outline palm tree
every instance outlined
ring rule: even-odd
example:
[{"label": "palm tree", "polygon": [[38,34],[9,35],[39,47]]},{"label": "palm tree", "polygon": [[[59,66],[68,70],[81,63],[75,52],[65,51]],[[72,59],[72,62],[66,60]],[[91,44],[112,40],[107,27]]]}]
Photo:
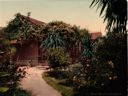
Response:
[{"label": "palm tree", "polygon": [[124,32],[122,33],[126,32],[127,16],[127,0],[93,0],[91,6],[96,6],[97,4],[97,9],[100,8],[101,8],[100,15],[101,16],[105,11],[104,20],[105,21],[107,21],[107,24],[106,29],[108,29],[108,31],[112,31],[114,29],[118,30],[118,32]]}]

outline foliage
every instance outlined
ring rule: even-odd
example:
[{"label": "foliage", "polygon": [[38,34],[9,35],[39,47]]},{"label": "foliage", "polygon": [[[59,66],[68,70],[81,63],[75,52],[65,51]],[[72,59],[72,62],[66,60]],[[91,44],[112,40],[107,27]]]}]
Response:
[{"label": "foliage", "polygon": [[77,91],[80,96],[84,96],[86,95],[91,96],[91,93],[101,93],[103,94],[107,92],[107,93],[111,93],[122,94],[123,96],[127,93],[125,93],[126,87],[126,76],[125,76],[127,65],[126,61],[127,55],[126,51],[125,51],[127,47],[126,45],[127,39],[126,41],[127,34],[119,33],[115,32],[111,32],[107,34],[107,36],[101,38],[96,42],[95,43],[96,47],[94,53],[95,54],[94,57],[89,60],[84,60],[87,62],[80,62],[82,63],[86,63],[84,64],[85,66],[80,70],[79,74],[75,75],[74,78],[74,82],[76,86]]},{"label": "foliage", "polygon": [[49,60],[48,58],[49,62],[50,67],[54,69],[63,67],[67,66],[68,62],[68,55],[62,48],[56,47],[58,48],[53,48],[49,49]]},{"label": "foliage", "polygon": [[18,69],[19,67],[12,62],[11,59],[14,54],[16,51],[16,49],[9,44],[9,41],[3,38],[1,39],[0,40],[0,88],[2,88],[0,94],[1,95],[6,96],[6,94],[9,96],[13,96],[13,93],[14,95],[16,88],[17,90],[18,81],[19,81],[22,76],[23,78],[23,73],[25,73],[25,71],[20,69],[19,71]]},{"label": "foliage", "polygon": [[92,5],[90,6],[95,5],[93,6],[98,5],[98,8],[101,8],[100,16],[104,12],[105,12],[104,21],[107,21],[107,27],[106,27],[108,30],[107,36],[106,36],[102,38],[98,41],[98,47],[97,45],[96,55],[98,62],[102,64],[107,62],[111,62],[111,63],[114,67],[115,72],[113,73],[116,73],[116,79],[111,81],[110,85],[109,90],[115,90],[116,92],[120,92],[123,96],[126,95],[126,84],[127,86],[126,80],[127,82],[126,77],[125,75],[127,71],[126,72],[127,64],[127,54],[126,52],[127,48],[126,43],[127,45],[127,33],[126,29],[127,19],[127,0],[93,0]]},{"label": "foliage", "polygon": [[116,73],[115,75],[114,72],[115,71],[113,66],[110,64],[114,64],[110,62],[100,63],[95,60],[90,65],[85,67],[81,69],[80,74],[77,74],[74,79],[74,80],[78,86],[78,88],[81,87],[86,86],[86,88],[90,87],[97,88],[101,88],[107,85],[109,84],[107,83],[111,82],[109,81],[116,77]]},{"label": "foliage", "polygon": [[9,41],[4,39],[0,40],[0,63],[2,63],[6,61],[7,58],[9,61],[10,58],[11,53],[10,55],[11,52],[11,47],[9,45]]},{"label": "foliage", "polygon": [[77,40],[78,42],[80,28],[74,25],[74,26],[69,25],[71,24],[67,24],[61,21],[55,21],[51,22],[47,24],[46,25],[42,30],[42,34],[45,34],[42,40],[43,41],[42,46],[44,43],[44,41],[46,45],[49,45],[45,42],[48,41],[52,41],[48,39],[51,37],[57,38],[54,40],[59,41],[60,41],[60,43],[58,42],[56,45],[55,41],[52,43],[49,44],[60,46],[60,45],[64,47],[68,50],[76,43]]},{"label": "foliage", "polygon": [[3,93],[5,92],[10,88],[6,87],[0,87],[0,93]]},{"label": "foliage", "polygon": [[35,39],[35,40],[39,38],[40,38],[41,34],[40,36],[40,31],[43,25],[42,23],[42,26],[38,26],[38,25],[32,23],[30,19],[32,19],[28,16],[24,16],[19,13],[18,12],[15,16],[15,18],[8,23],[10,24],[6,25],[8,26],[4,28],[4,32],[5,32],[7,38],[13,40],[11,39],[16,39],[20,41],[29,40]]},{"label": "foliage", "polygon": [[80,63],[81,63],[83,67],[81,68],[78,74],[74,76],[74,80],[76,81],[73,81],[79,84],[76,84],[78,88],[82,85],[85,86],[89,84],[82,84],[88,81],[87,80],[90,82],[92,81],[87,79],[93,74],[88,74],[92,71],[90,69],[92,68],[88,68],[92,65],[92,59],[94,58],[94,54],[93,52],[94,50],[93,49],[94,45],[93,47],[93,42],[91,40],[89,33],[85,31],[83,34],[83,36],[81,38],[81,44],[83,49],[81,55],[80,59]]},{"label": "foliage", "polygon": [[64,85],[59,83],[61,82],[61,81],[53,77],[49,76],[49,74],[45,73],[43,75],[43,79],[50,85],[61,93],[62,96],[73,96],[74,92],[73,91],[73,87]]},{"label": "foliage", "polygon": [[14,96],[31,96],[33,95],[29,92],[26,92],[26,91],[20,88],[19,88],[15,91]]},{"label": "foliage", "polygon": [[61,21],[53,21],[51,22],[50,22],[47,24],[46,25],[43,29],[42,31],[44,34],[53,33],[59,33],[60,36],[63,36],[65,33],[70,34],[68,33],[73,32],[72,26],[69,24],[67,24]]},{"label": "foliage", "polygon": [[2,93],[3,94],[8,94],[9,96],[13,96],[15,93],[19,84],[18,83],[20,80],[20,78],[24,77],[26,72],[25,71],[24,69],[19,69],[19,67],[13,63],[12,63],[8,61],[6,61],[6,62],[2,64],[5,65],[0,67],[1,71],[0,71],[2,74],[0,76],[1,81],[0,84],[1,87],[5,87],[9,89],[7,91]]},{"label": "foliage", "polygon": [[41,47],[44,46],[48,49],[50,48],[63,47],[64,47],[65,44],[61,37],[60,38],[59,34],[55,33],[53,34],[48,34],[48,36],[42,43]]},{"label": "foliage", "polygon": [[74,78],[80,74],[81,72],[80,71],[82,68],[83,67],[82,64],[78,63],[75,64],[71,65],[68,66],[68,67],[66,71],[65,71],[67,78],[67,82],[65,82],[69,85],[76,86],[74,79]]},{"label": "foliage", "polygon": [[123,93],[121,90],[123,90],[126,88],[125,84],[126,84],[125,80],[126,80],[125,74],[126,70],[126,53],[125,51],[127,47],[126,46],[126,34],[122,33],[114,32],[109,32],[106,37],[99,38],[97,41],[93,42],[91,40],[88,33],[84,33],[84,34],[81,38],[81,44],[83,49],[80,61],[83,67],[76,73],[78,74],[74,74],[73,78],[72,78],[76,89],[77,89],[78,94],[81,96],[85,96],[85,92],[90,96],[92,96],[88,94],[95,92],[102,93],[106,92],[118,93],[124,94]]},{"label": "foliage", "polygon": [[107,27],[105,27],[109,30],[107,31],[112,31],[113,29],[117,29],[119,33],[120,32],[126,32],[127,16],[127,0],[93,0],[91,6],[96,6],[97,4],[97,9],[100,8],[101,8],[100,15],[104,14],[102,13],[105,12],[104,19],[104,21],[107,21]]},{"label": "foliage", "polygon": [[[10,42],[9,42],[10,41],[4,38],[0,40],[0,64],[1,64],[7,61],[7,60],[10,60],[10,57],[13,56],[15,53],[16,52],[16,48],[10,45]],[[1,66],[1,65],[0,66]]]},{"label": "foliage", "polygon": [[126,72],[127,64],[127,52],[126,54],[127,47],[126,42],[127,44],[127,34],[120,33],[114,32],[110,33],[108,33],[108,35],[102,39],[98,45],[99,45],[97,49],[97,50],[96,54],[98,61],[102,62],[106,62],[111,61],[113,64],[115,71],[116,69],[117,79],[115,81],[115,85],[118,86],[119,89],[121,90],[125,90],[126,86],[126,77],[125,75],[127,71]]},{"label": "foliage", "polygon": [[88,59],[92,58],[93,56],[93,41],[92,43],[91,38],[88,32],[85,32],[81,38],[81,44],[83,49],[82,56],[83,57],[87,58]]}]

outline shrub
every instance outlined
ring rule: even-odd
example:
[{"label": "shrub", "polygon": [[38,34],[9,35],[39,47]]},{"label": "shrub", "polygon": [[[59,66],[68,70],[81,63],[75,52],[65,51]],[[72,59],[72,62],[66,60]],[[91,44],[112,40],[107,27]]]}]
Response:
[{"label": "shrub", "polygon": [[1,39],[0,42],[0,88],[1,86],[2,90],[0,90],[0,96],[2,95],[5,96],[13,96],[13,94],[14,94],[16,90],[18,85],[18,81],[19,81],[21,77],[25,77],[22,75],[25,75],[25,71],[21,69],[19,71],[19,66],[13,63],[12,60],[11,61],[13,55],[16,51],[16,49],[10,46],[9,42],[7,42],[9,41],[5,39]]},{"label": "shrub", "polygon": [[69,56],[68,55],[62,48],[58,47],[57,48],[53,48],[49,49],[49,59],[48,57],[49,62],[49,66],[54,69],[63,68],[67,66],[68,64],[68,58]]}]

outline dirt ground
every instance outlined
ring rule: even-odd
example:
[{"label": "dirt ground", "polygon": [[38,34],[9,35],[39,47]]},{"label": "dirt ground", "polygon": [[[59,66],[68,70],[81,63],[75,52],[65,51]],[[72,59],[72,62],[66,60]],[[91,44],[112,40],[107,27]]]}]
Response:
[{"label": "dirt ground", "polygon": [[26,69],[27,73],[25,77],[25,79],[24,77],[21,81],[21,86],[23,89],[28,91],[32,93],[32,96],[61,96],[61,94],[45,82],[43,78],[42,77],[43,72],[47,71],[46,70],[46,67],[44,66],[38,66],[34,67],[28,67],[30,68]]}]

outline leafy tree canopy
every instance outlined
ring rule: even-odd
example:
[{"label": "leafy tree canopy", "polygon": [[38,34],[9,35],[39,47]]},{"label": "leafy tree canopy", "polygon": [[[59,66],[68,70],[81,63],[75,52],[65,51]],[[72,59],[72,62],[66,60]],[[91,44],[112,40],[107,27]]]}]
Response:
[{"label": "leafy tree canopy", "polygon": [[[54,39],[54,41],[57,40],[56,42],[61,41],[65,42],[60,44],[64,45],[67,49],[71,48],[71,46],[73,46],[76,42],[80,41],[80,39],[84,32],[88,32],[88,31],[84,29],[80,29],[80,27],[76,26],[77,25],[72,26],[69,24],[67,24],[61,21],[55,21],[51,22],[47,24],[45,24],[47,25],[43,28],[42,33],[45,34],[43,40],[43,41],[51,41],[50,38],[50,37],[54,37],[58,38],[58,39]],[[59,38],[62,40],[58,40]],[[53,45],[55,45],[54,43]],[[49,40],[48,39],[49,37]]]}]

